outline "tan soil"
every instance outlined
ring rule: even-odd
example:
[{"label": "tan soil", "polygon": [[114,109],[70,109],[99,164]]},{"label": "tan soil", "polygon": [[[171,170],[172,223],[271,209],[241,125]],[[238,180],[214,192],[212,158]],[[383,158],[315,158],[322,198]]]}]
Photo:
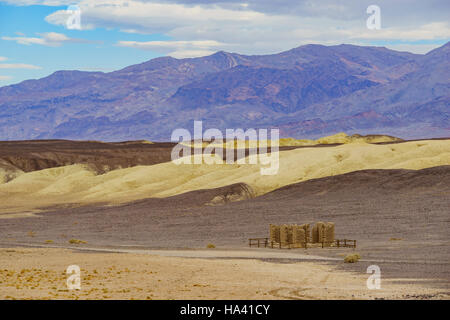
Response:
[{"label": "tan soil", "polygon": [[[36,249],[10,248],[0,250],[0,299],[373,299],[377,298],[394,299],[416,298],[421,299],[449,299],[449,295],[442,290],[425,288],[420,283],[410,284],[395,283],[391,280],[382,280],[381,290],[368,290],[366,286],[367,274],[362,274],[340,271],[333,267],[315,262],[304,262],[284,264],[264,262],[258,260],[214,259],[194,259],[143,254],[113,253],[91,253],[59,249]],[[67,277],[66,268],[74,263],[81,268],[81,290],[68,290],[66,283]]]}]

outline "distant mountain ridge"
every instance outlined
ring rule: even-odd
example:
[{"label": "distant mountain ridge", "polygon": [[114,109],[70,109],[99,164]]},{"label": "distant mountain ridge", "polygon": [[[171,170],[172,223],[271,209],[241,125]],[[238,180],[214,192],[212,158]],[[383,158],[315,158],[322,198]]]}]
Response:
[{"label": "distant mountain ridge", "polygon": [[394,51],[382,47],[306,45],[276,54],[251,56],[221,51],[206,57],[183,59],[160,57],[113,72],[58,71],[46,77],[0,88],[0,140],[39,139],[59,138],[70,139],[91,139],[111,141],[145,139],[167,141],[174,129],[181,127],[192,130],[193,120],[203,120],[205,127],[225,128],[280,127],[282,137],[315,138],[340,132],[367,134],[380,133],[406,138],[422,138],[450,136],[450,66],[450,42],[424,55]]}]

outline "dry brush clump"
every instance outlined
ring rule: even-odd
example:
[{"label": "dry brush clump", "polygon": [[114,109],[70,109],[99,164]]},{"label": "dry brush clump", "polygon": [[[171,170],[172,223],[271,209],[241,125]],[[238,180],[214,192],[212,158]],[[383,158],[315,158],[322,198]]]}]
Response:
[{"label": "dry brush clump", "polygon": [[359,254],[355,253],[351,254],[350,254],[345,257],[344,260],[345,263],[355,263],[360,260],[361,256]]},{"label": "dry brush clump", "polygon": [[87,241],[85,241],[77,239],[70,239],[68,242],[71,244],[87,244]]}]

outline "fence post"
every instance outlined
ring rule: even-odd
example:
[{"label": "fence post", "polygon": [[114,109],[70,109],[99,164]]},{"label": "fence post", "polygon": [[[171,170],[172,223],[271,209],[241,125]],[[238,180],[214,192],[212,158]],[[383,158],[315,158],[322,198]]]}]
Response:
[{"label": "fence post", "polygon": [[309,226],[308,228],[305,227],[304,231],[305,229],[304,235],[305,233],[305,240],[304,238],[305,242],[305,250],[307,250],[308,240],[308,235],[306,231],[309,230]]}]

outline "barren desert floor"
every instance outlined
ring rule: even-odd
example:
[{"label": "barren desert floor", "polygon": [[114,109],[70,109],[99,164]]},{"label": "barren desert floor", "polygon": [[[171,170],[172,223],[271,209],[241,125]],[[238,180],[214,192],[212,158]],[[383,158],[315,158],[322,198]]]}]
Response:
[{"label": "barren desert floor", "polygon": [[[355,272],[343,271],[322,262],[308,260],[286,263],[269,262],[248,258],[207,258],[208,254],[203,253],[203,258],[183,258],[149,254],[92,252],[76,250],[56,249],[5,248],[0,250],[0,299],[7,299],[450,299],[449,290],[432,288],[423,285],[418,279],[416,283],[406,282],[402,279],[382,279],[380,290],[367,290],[366,282],[369,275]],[[74,263],[81,268],[81,289],[69,290],[66,284],[67,279],[66,268]],[[240,254],[230,250],[225,255]],[[302,255],[298,254],[297,258],[302,260]],[[183,255],[190,255],[184,251]]]},{"label": "barren desert floor", "polygon": [[[236,165],[210,168],[181,168],[165,162],[171,146],[133,142],[112,146],[84,144],[74,151],[74,143],[57,141],[58,152],[50,142],[37,154],[35,141],[2,152],[4,179],[0,187],[0,299],[42,298],[57,299],[338,299],[450,299],[450,293],[450,156],[450,139],[378,144],[359,143],[280,150],[280,176],[267,178],[261,177],[257,168]],[[325,248],[291,249],[248,248],[248,238],[268,237],[269,224],[299,224],[334,221],[336,228],[336,239],[357,239],[357,248]],[[65,269],[71,264],[81,266],[82,290],[67,290]],[[382,286],[381,290],[367,290],[367,267],[376,264],[381,270]],[[360,262],[349,264],[342,261],[346,255],[355,252],[361,255]],[[109,157],[114,160],[104,172],[99,169],[108,164]],[[109,149],[105,156],[95,148]],[[207,244],[214,244],[215,249],[206,249]],[[142,151],[144,155],[133,163]]]}]

